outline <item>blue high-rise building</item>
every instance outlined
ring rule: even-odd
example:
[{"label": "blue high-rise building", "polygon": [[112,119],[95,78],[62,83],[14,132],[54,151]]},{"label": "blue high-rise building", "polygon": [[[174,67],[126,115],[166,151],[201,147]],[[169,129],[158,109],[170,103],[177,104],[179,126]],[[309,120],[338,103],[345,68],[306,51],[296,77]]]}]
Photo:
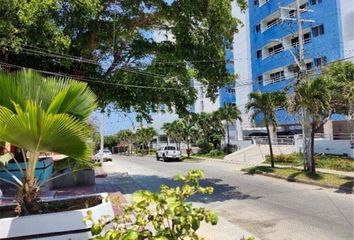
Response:
[{"label": "blue high-rise building", "polygon": [[[296,0],[248,0],[249,7],[245,14],[234,8],[234,14],[243,21],[245,30],[235,35],[234,55],[235,63],[235,71],[239,76],[240,85],[236,85],[236,105],[243,109],[245,91],[254,91],[269,92],[283,89],[290,86],[294,81],[297,71],[297,66],[295,59],[298,53],[299,42],[296,7]],[[337,60],[346,59],[353,61],[354,45],[354,0],[299,0],[301,12],[304,46],[304,60],[307,69],[316,72],[324,65]],[[278,110],[277,114],[279,125],[291,125],[298,124],[298,120],[282,110]],[[249,59],[250,63],[243,63],[244,59]],[[262,119],[257,119],[256,125],[260,123]]]}]

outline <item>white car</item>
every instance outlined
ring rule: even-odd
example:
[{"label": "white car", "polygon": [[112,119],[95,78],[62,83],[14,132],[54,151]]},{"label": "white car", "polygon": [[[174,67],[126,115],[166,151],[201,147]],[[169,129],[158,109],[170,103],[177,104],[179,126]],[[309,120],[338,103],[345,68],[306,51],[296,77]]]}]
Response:
[{"label": "white car", "polygon": [[102,154],[102,151],[98,151],[94,156],[94,160],[96,161],[100,161],[102,158],[104,162],[105,161],[112,161],[112,154],[110,150],[106,149],[104,149]]},{"label": "white car", "polygon": [[177,161],[181,160],[181,153],[180,151],[175,148],[177,147],[171,146],[165,146],[160,148],[159,148],[157,152],[156,153],[156,159],[159,161],[161,158],[163,161],[172,160],[177,160]]}]

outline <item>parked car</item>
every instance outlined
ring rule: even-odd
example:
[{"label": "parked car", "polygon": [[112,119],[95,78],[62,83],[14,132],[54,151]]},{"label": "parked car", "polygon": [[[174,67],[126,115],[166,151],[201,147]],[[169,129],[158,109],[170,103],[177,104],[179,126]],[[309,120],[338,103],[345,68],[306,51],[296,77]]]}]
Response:
[{"label": "parked car", "polygon": [[176,147],[172,146],[166,146],[159,148],[157,152],[156,153],[156,159],[159,161],[161,158],[164,162],[170,160],[174,160],[178,161],[181,160],[181,153]]},{"label": "parked car", "polygon": [[97,161],[101,161],[99,160],[103,159],[103,161],[112,161],[112,154],[110,150],[109,149],[105,149],[104,148],[103,153],[100,151],[98,151],[94,156],[94,160]]}]

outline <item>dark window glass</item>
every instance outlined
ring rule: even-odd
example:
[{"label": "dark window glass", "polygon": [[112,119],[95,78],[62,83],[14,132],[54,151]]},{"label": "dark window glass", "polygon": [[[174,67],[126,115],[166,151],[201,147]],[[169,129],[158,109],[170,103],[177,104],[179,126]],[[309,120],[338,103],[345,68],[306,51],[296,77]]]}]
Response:
[{"label": "dark window glass", "polygon": [[274,18],[276,19],[273,19],[267,22],[267,25],[268,27],[275,24],[279,21],[279,18]]},{"label": "dark window glass", "polygon": [[270,80],[273,82],[278,81],[284,78],[284,71],[278,71],[280,72],[271,73],[270,76]]},{"label": "dark window glass", "polygon": [[312,62],[308,62],[310,63],[306,63],[306,68],[307,70],[311,70],[312,68]]},{"label": "dark window glass", "polygon": [[260,32],[261,30],[261,26],[262,25],[258,24],[255,26],[256,32]]},{"label": "dark window glass", "polygon": [[257,50],[256,54],[257,56],[257,58],[262,58],[262,50]]},{"label": "dark window glass", "polygon": [[324,25],[322,24],[318,26],[312,28],[312,33],[314,37],[316,37],[324,34]]},{"label": "dark window glass", "polygon": [[315,66],[318,67],[325,65],[327,62],[327,57],[325,56],[321,56],[323,57],[315,58],[314,60]]},{"label": "dark window glass", "polygon": [[261,75],[257,77],[257,83],[261,85],[263,84],[263,75]]},{"label": "dark window glass", "polygon": [[268,48],[268,51],[269,55],[273,55],[279,53],[283,50],[283,46],[282,44],[278,44],[272,47]]},{"label": "dark window glass", "polygon": [[254,4],[255,6],[259,6],[259,0],[254,0]]},{"label": "dark window glass", "polygon": [[313,5],[319,4],[322,3],[322,0],[310,0],[310,4]]}]

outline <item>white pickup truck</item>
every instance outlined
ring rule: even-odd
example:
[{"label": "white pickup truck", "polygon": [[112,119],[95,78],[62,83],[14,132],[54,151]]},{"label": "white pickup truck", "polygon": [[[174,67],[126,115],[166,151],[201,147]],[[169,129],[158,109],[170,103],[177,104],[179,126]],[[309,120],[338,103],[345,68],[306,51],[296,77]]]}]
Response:
[{"label": "white pickup truck", "polygon": [[164,162],[170,160],[174,160],[178,161],[181,160],[181,153],[180,151],[175,148],[177,147],[171,146],[166,146],[159,148],[157,152],[156,153],[156,159],[159,161],[161,158]]}]

